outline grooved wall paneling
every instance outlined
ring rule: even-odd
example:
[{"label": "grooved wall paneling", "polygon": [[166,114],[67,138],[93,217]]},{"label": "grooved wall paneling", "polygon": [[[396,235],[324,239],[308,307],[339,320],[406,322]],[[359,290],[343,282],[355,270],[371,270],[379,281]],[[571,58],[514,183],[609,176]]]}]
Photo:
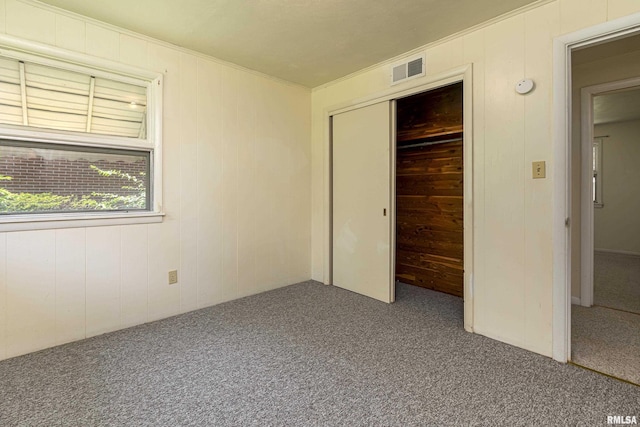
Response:
[{"label": "grooved wall paneling", "polygon": [[56,344],[61,344],[84,338],[86,331],[85,319],[86,307],[85,303],[86,299],[86,233],[84,229],[62,229],[55,232],[55,306],[56,316],[55,320],[56,338]]},{"label": "grooved wall paneling", "polygon": [[7,347],[6,330],[7,291],[6,258],[6,253],[7,241],[6,234],[0,233],[0,360],[6,358]]},{"label": "grooved wall paneling", "polygon": [[[310,91],[156,41],[49,8],[29,0],[0,0],[0,31],[14,36],[164,73],[163,103],[163,223],[155,224],[8,233],[0,233],[0,359],[166,317],[270,289],[310,279],[311,160],[310,155]],[[178,269],[179,283],[168,286],[168,271]]]},{"label": "grooved wall paneling", "polygon": [[120,329],[121,321],[121,308],[120,304],[121,292],[121,242],[122,226],[100,227],[87,228],[86,233],[86,333],[89,337]]},{"label": "grooved wall paneling", "polygon": [[36,231],[7,233],[6,242],[6,313],[6,322],[7,358],[55,345],[56,329],[55,290],[55,252],[56,230]]}]

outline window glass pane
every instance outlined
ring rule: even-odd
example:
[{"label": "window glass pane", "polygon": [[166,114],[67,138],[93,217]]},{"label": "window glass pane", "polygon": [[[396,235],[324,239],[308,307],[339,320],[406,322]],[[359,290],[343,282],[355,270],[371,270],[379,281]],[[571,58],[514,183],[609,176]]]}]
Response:
[{"label": "window glass pane", "polygon": [[0,141],[0,214],[61,212],[113,211],[149,210],[150,153],[143,151],[118,150],[7,141]]},{"label": "window glass pane", "polygon": [[595,139],[592,145],[593,165],[593,170],[592,191],[593,201],[599,205],[602,204],[602,184],[602,170],[601,172],[602,164],[602,143],[600,139]]}]

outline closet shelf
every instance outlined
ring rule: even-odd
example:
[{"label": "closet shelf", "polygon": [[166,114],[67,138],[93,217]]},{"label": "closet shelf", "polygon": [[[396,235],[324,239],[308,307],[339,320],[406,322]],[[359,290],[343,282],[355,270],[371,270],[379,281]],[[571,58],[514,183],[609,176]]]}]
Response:
[{"label": "closet shelf", "polygon": [[425,142],[430,141],[436,141],[439,139],[450,139],[458,137],[462,137],[463,131],[462,125],[445,127],[425,129],[425,128],[398,131],[397,136],[397,142],[400,143],[404,142],[423,141]]}]

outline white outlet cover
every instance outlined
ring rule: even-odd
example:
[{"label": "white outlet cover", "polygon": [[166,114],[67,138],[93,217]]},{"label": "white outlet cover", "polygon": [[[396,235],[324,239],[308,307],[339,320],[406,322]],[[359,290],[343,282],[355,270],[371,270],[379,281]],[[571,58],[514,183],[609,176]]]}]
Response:
[{"label": "white outlet cover", "polygon": [[517,93],[522,94],[526,94],[532,91],[534,87],[534,83],[533,80],[529,79],[523,79],[516,84],[516,88],[515,89]]}]

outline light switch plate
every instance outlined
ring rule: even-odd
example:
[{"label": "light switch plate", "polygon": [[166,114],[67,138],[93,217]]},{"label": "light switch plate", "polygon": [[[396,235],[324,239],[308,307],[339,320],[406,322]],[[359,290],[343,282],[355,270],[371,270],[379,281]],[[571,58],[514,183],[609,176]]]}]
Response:
[{"label": "light switch plate", "polygon": [[178,271],[176,270],[171,270],[170,272],[169,270],[168,277],[169,285],[176,284],[178,281]]},{"label": "light switch plate", "polygon": [[546,168],[545,161],[537,161],[532,163],[532,175],[534,179],[538,179],[547,177],[546,176]]}]

